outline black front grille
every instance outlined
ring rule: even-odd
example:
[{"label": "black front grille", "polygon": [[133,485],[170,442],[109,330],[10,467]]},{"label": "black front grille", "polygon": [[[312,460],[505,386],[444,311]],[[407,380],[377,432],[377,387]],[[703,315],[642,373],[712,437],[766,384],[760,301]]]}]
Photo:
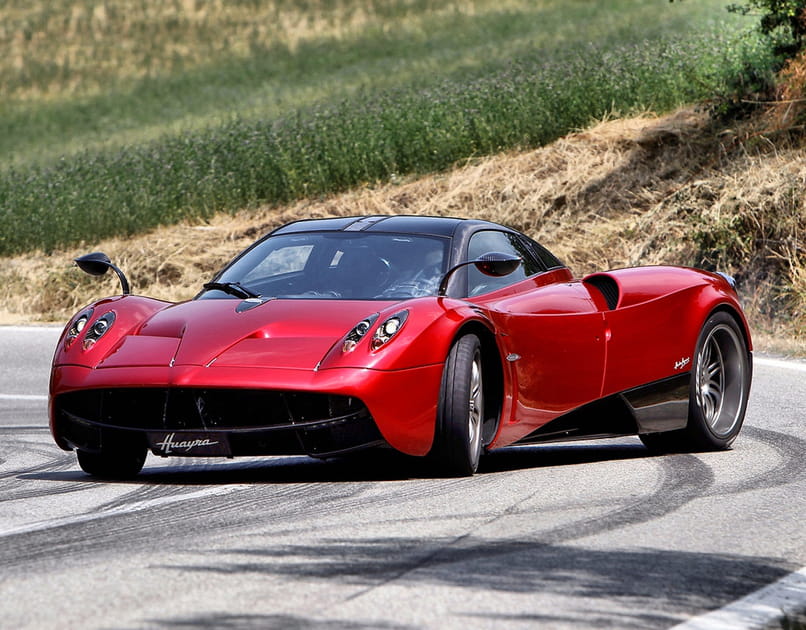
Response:
[{"label": "black front grille", "polygon": [[78,391],[60,395],[56,400],[57,413],[106,426],[145,430],[233,430],[259,428],[298,428],[331,422],[337,423],[369,415],[362,401],[351,397],[314,393],[256,390],[181,388],[116,388]]}]

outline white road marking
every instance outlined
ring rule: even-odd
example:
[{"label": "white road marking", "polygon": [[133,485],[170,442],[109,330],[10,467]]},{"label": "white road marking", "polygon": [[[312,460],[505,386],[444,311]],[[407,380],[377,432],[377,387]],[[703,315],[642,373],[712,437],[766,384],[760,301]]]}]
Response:
[{"label": "white road marking", "polygon": [[796,613],[806,608],[806,566],[778,581],[722,608],[693,618],[672,628],[671,630],[741,630],[760,629],[785,615]]},{"label": "white road marking", "polygon": [[10,400],[33,401],[47,401],[49,396],[45,395],[36,395],[14,394],[0,394],[0,400]]},{"label": "white road marking", "polygon": [[46,331],[50,332],[63,330],[63,326],[59,325],[26,326],[18,325],[4,325],[0,327],[0,333],[5,332],[39,332]]},{"label": "white road marking", "polygon": [[792,360],[775,359],[763,357],[754,357],[754,364],[764,366],[806,372],[806,363]]},{"label": "white road marking", "polygon": [[235,491],[252,487],[246,483],[237,485],[215,486],[184,494],[166,496],[144,501],[135,502],[99,512],[88,513],[40,521],[2,531],[0,531],[0,538],[46,530],[54,528],[84,523],[102,519],[112,516],[123,515],[138,512],[152,508],[182,502],[188,500],[229,494]]}]

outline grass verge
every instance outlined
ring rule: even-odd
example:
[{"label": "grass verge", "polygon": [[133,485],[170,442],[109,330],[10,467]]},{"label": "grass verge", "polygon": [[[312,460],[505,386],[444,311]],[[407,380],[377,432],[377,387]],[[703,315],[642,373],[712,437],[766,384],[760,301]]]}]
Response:
[{"label": "grass verge", "polygon": [[458,81],[480,77],[511,60],[536,52],[547,62],[594,42],[603,48],[650,42],[672,35],[695,36],[708,32],[735,33],[742,20],[726,13],[721,0],[661,6],[639,0],[613,0],[609,3],[513,0],[307,0],[204,2],[197,0],[13,0],[0,6],[0,44],[7,53],[0,58],[0,165],[21,165],[55,159],[84,149],[115,148],[134,145],[180,131],[219,125],[233,115],[246,119],[276,119],[318,102],[339,102],[366,86],[381,89],[435,85],[447,79]]},{"label": "grass verge", "polygon": [[472,80],[448,80],[430,87],[402,88],[309,108],[272,121],[235,120],[214,129],[186,133],[119,150],[88,152],[44,166],[13,167],[0,174],[0,254],[7,255],[37,248],[47,250],[118,234],[128,235],[190,217],[206,218],[218,213],[336,192],[369,182],[383,181],[400,175],[444,170],[456,161],[509,148],[542,145],[613,110],[666,110],[720,91],[749,64],[764,66],[769,60],[754,46],[737,46],[732,35],[713,34],[605,48],[593,45],[547,59],[537,51]]},{"label": "grass verge", "polygon": [[[275,226],[299,218],[368,214],[433,214],[484,218],[508,224],[537,238],[563,259],[576,274],[636,264],[684,264],[722,270],[735,275],[753,328],[757,349],[806,355],[806,250],[801,239],[806,230],[806,148],[793,137],[774,143],[758,141],[750,121],[738,127],[723,127],[703,112],[686,108],[670,116],[608,120],[539,149],[475,159],[441,174],[358,188],[348,192],[293,202],[283,206],[265,206],[155,230],[144,236],[95,242],[91,248],[104,250],[127,271],[135,291],[168,300],[186,300],[238,251]],[[71,265],[71,259],[87,250],[75,247],[52,252],[6,257],[0,267],[0,298],[6,310],[0,317],[5,323],[63,321],[83,304],[118,290],[115,279],[90,278]]]}]

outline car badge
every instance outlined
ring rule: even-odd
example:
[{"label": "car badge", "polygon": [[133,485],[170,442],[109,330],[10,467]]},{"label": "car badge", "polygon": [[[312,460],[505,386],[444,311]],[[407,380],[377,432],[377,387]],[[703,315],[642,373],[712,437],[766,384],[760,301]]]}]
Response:
[{"label": "car badge", "polygon": [[680,370],[686,367],[690,362],[690,357],[685,357],[680,360],[675,362],[675,366],[674,369],[676,370]]},{"label": "car badge", "polygon": [[218,445],[219,441],[213,441],[207,438],[199,439],[175,440],[176,433],[169,433],[162,441],[155,444],[165,455],[170,454],[176,451],[182,450],[186,453],[197,447],[208,447]]}]

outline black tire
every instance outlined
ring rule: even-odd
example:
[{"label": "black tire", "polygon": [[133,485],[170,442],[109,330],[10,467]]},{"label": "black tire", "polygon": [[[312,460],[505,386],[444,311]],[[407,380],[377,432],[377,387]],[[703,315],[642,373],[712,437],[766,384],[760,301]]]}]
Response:
[{"label": "black tire", "polygon": [[481,346],[477,336],[469,334],[458,339],[452,346],[447,358],[443,374],[432,455],[441,471],[448,476],[472,476],[477,470],[482,450],[482,433],[484,410]]},{"label": "black tire", "polygon": [[693,446],[708,450],[720,450],[729,448],[741,429],[745,415],[752,375],[751,361],[743,334],[733,317],[723,311],[710,317],[700,334],[692,375],[688,425],[686,431]]},{"label": "black tire", "polygon": [[141,470],[145,462],[147,452],[145,448],[132,448],[130,449],[96,453],[78,450],[77,455],[78,463],[83,471],[93,476],[105,479],[125,480],[135,477]]},{"label": "black tire", "polygon": [[723,450],[729,448],[740,432],[745,415],[752,375],[751,360],[742,331],[734,318],[725,312],[718,312],[711,316],[703,326],[698,339],[691,375],[688,422],[685,429],[673,432],[642,435],[641,439],[648,448],[660,452],[710,450]]}]

